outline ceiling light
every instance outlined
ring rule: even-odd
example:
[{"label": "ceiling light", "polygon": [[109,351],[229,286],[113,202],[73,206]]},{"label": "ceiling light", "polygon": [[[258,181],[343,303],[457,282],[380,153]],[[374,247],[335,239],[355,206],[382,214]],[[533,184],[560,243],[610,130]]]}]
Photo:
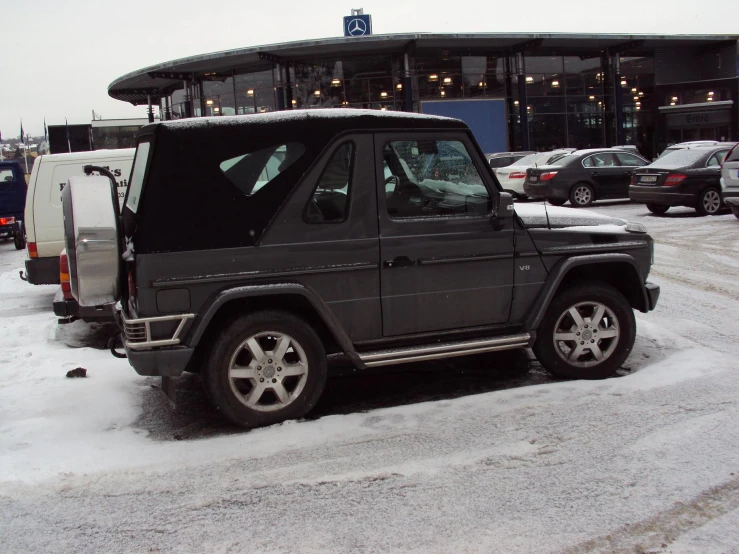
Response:
[{"label": "ceiling light", "polygon": [[381,111],[386,111],[387,109],[387,108],[383,106],[383,107],[380,108]]},{"label": "ceiling light", "polygon": [[640,106],[636,106],[636,109],[637,111],[641,109],[641,107]]},{"label": "ceiling light", "polygon": [[479,89],[484,87],[484,83],[485,82],[481,81],[478,84]]},{"label": "ceiling light", "polygon": [[445,91],[441,90],[443,91],[440,91],[440,94],[443,98],[446,94]]},{"label": "ceiling light", "polygon": [[641,106],[641,102],[638,101],[634,104],[637,106]]},{"label": "ceiling light", "polygon": [[634,96],[633,99],[635,101],[639,100],[639,96]]},{"label": "ceiling light", "polygon": [[644,96],[644,92],[639,92],[638,95],[639,97],[643,97]]},{"label": "ceiling light", "polygon": [[382,98],[386,98],[388,95],[388,93],[383,91],[383,92],[380,93],[380,95]]},{"label": "ceiling light", "polygon": [[436,74],[432,74],[428,76],[428,80],[431,81],[438,81],[438,75]]},{"label": "ceiling light", "polygon": [[559,81],[555,80],[551,82],[552,89],[553,88],[558,88],[560,85]]},{"label": "ceiling light", "polygon": [[293,104],[291,105],[296,105],[297,103],[298,102],[294,99],[292,99],[291,103]]},{"label": "ceiling light", "polygon": [[220,111],[219,107],[214,107],[213,110],[216,114],[217,113]]},{"label": "ceiling light", "polygon": [[334,86],[339,86],[341,85],[341,81],[338,79],[334,78],[333,80],[332,78],[331,85]]},{"label": "ceiling light", "polygon": [[517,99],[515,102],[514,100],[514,105],[517,106],[519,105],[519,101]]},{"label": "ceiling light", "polygon": [[708,92],[708,96],[714,96],[714,92],[713,91],[709,91],[711,92]]},{"label": "ceiling light", "polygon": [[254,95],[254,91],[253,89],[249,89],[246,91],[247,95],[252,96]]},{"label": "ceiling light", "polygon": [[396,88],[398,90],[402,90],[403,86],[402,83],[397,83]]},{"label": "ceiling light", "polygon": [[622,80],[620,84],[621,84],[622,87],[624,87],[628,86],[628,84],[626,80]]},{"label": "ceiling light", "polygon": [[534,82],[534,78],[531,76],[527,76],[525,79],[526,82],[528,83],[532,83]]},{"label": "ceiling light", "polygon": [[709,97],[708,96],[707,101],[711,102],[713,101],[713,97]]},{"label": "ceiling light", "polygon": [[314,93],[315,96],[317,97],[321,95],[321,91],[319,90],[315,90]]},{"label": "ceiling light", "polygon": [[635,87],[631,89],[632,94],[633,93],[637,93],[637,88]]},{"label": "ceiling light", "polygon": [[443,80],[444,84],[451,84],[452,82],[452,81],[451,77],[445,77]]},{"label": "ceiling light", "polygon": [[209,99],[210,100],[206,100],[206,105],[210,106],[214,104],[213,100]]},{"label": "ceiling light", "polygon": [[600,102],[599,100],[598,105],[601,106],[602,104],[601,100]]},{"label": "ceiling light", "polygon": [[591,95],[589,96],[589,100],[595,100],[595,96]]},{"label": "ceiling light", "polygon": [[671,102],[670,104],[671,106],[675,106],[677,104],[675,102]]},{"label": "ceiling light", "polygon": [[677,102],[678,101],[678,97],[676,96],[674,96],[670,99],[674,102]]}]

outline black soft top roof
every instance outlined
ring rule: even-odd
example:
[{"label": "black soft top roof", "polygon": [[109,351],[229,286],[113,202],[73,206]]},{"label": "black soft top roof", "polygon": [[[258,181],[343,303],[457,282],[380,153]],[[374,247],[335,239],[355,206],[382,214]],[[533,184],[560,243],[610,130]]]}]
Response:
[{"label": "black soft top roof", "polygon": [[466,129],[467,125],[461,120],[445,117],[413,113],[358,109],[335,109],[294,110],[234,116],[225,116],[203,117],[149,124],[141,128],[138,134],[154,134],[158,128],[165,128],[168,132],[185,134],[223,129],[227,135],[238,129],[248,132],[260,127],[269,126],[271,135],[279,134],[279,128],[293,134],[293,139],[299,138],[294,135],[296,129],[313,127],[319,125],[326,131],[338,134],[345,131],[359,130],[406,129]]}]

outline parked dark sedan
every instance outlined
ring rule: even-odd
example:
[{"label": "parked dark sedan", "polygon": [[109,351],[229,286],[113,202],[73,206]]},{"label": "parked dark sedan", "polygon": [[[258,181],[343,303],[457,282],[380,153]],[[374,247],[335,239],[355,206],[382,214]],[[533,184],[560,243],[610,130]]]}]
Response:
[{"label": "parked dark sedan", "polygon": [[611,198],[627,198],[632,174],[636,169],[648,165],[648,161],[635,154],[616,149],[591,149],[576,151],[560,158],[549,165],[528,169],[524,185],[524,191],[527,196],[534,198],[543,198],[555,205],[562,205],[569,200],[573,207],[586,207],[596,200]]},{"label": "parked dark sedan", "polygon": [[721,188],[721,165],[728,152],[732,149],[735,143],[721,143],[713,146],[694,146],[666,153],[655,162],[636,171],[629,189],[629,196],[632,201],[644,203],[650,211],[656,214],[664,214],[672,206],[682,206],[693,207],[699,215],[714,215],[722,209]]}]

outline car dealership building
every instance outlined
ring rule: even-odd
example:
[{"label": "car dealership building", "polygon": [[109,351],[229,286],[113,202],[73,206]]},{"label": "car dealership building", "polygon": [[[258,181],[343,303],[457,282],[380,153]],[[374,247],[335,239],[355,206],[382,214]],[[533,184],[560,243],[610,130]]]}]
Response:
[{"label": "car dealership building", "polygon": [[244,48],[179,59],[129,73],[112,82],[108,90],[111,97],[137,105],[159,106],[161,120],[205,116],[236,115],[287,109],[339,107],[413,111],[458,117],[468,122],[485,152],[513,150],[547,150],[557,146],[581,148],[633,144],[647,157],[654,157],[668,144],[690,140],[739,140],[738,36],[535,34],[409,34],[351,36]]}]

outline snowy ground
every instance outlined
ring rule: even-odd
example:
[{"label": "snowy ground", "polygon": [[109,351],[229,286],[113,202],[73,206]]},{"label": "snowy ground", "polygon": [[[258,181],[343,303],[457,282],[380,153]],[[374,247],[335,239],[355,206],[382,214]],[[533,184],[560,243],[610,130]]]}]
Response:
[{"label": "snowy ground", "polygon": [[[657,311],[638,315],[639,332],[635,349],[618,377],[598,382],[554,381],[526,353],[485,356],[363,375],[334,376],[312,419],[243,433],[230,427],[204,402],[197,377],[184,378],[177,387],[182,406],[173,414],[152,379],[139,378],[127,364],[101,349],[111,329],[84,325],[58,326],[50,309],[55,287],[34,287],[18,280],[24,254],[0,243],[0,552],[596,552],[739,552],[739,223],[732,215],[698,218],[689,209],[673,209],[664,218],[651,217],[642,206],[620,202],[597,206],[592,210],[644,223],[658,242],[651,279],[663,287]],[[65,372],[79,366],[89,369],[88,379],[65,379]]]}]

